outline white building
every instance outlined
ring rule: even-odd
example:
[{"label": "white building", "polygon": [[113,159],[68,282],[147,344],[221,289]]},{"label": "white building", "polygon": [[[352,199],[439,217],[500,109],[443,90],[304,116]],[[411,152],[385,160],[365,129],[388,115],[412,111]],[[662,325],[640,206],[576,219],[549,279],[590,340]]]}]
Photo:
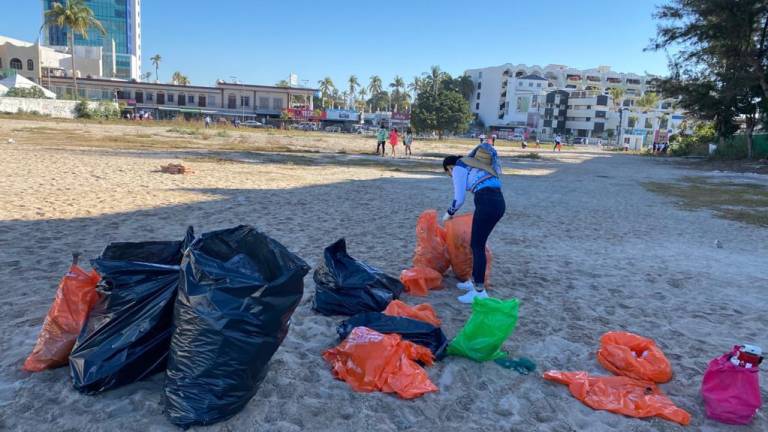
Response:
[{"label": "white building", "polygon": [[[60,49],[42,46],[38,44],[6,37],[0,35],[0,74],[7,76],[14,74],[20,75],[38,84],[46,84],[49,77],[71,77],[73,73],[71,55],[64,47]],[[76,73],[78,77],[101,76],[103,73],[101,48],[97,47],[75,46],[76,61],[75,65],[77,69]]]},{"label": "white building", "polygon": [[[470,105],[472,111],[485,126],[501,131],[512,130],[516,133],[549,136],[560,134],[575,138],[583,138],[583,141],[614,140],[616,133],[620,134],[626,129],[618,129],[620,120],[626,123],[619,105],[626,107],[628,111],[635,111],[634,104],[645,92],[654,90],[652,81],[657,76],[614,72],[607,66],[584,70],[580,70],[561,65],[535,66],[505,64],[500,66],[468,70],[464,73],[475,82],[476,91]],[[671,115],[673,111],[670,101],[661,101],[655,109],[661,114]],[[609,92],[614,87],[624,89],[624,99],[615,104]],[[670,130],[661,137],[675,131]],[[670,121],[670,128],[675,125]]]}]

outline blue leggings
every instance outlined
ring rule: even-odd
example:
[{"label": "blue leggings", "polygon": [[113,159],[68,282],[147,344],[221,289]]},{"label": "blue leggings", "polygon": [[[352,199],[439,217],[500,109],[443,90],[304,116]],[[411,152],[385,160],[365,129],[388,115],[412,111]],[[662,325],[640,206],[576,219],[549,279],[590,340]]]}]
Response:
[{"label": "blue leggings", "polygon": [[487,260],[485,252],[486,243],[491,232],[504,215],[506,208],[505,201],[501,190],[497,188],[489,187],[476,191],[474,195],[475,210],[472,224],[471,241],[471,246],[473,257],[473,268],[472,275],[473,279],[476,284],[483,284],[485,279]]}]

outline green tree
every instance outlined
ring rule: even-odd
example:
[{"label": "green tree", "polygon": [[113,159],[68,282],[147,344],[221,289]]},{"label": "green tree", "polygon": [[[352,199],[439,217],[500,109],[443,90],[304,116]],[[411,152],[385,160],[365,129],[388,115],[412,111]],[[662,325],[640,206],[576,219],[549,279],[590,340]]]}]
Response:
[{"label": "green tree", "polygon": [[636,101],[635,106],[641,109],[646,112],[656,108],[660,99],[656,93],[650,92],[646,92]]},{"label": "green tree", "polygon": [[104,27],[95,17],[93,12],[86,4],[83,0],[66,0],[65,6],[56,1],[50,10],[45,13],[45,18],[43,26],[50,25],[56,26],[67,29],[68,42],[71,55],[72,71],[72,75],[75,95],[79,95],[76,76],[77,74],[74,47],[74,42],[75,34],[79,34],[86,39],[88,38],[88,31],[93,28],[103,35],[107,33]]},{"label": "green tree", "polygon": [[190,85],[190,80],[185,75],[178,71],[176,71],[172,76],[172,82],[179,85],[185,86]]},{"label": "green tree", "polygon": [[289,82],[286,80],[284,79],[279,81],[274,85],[277,87],[285,88],[289,88],[290,86]]},{"label": "green tree", "polygon": [[665,96],[679,98],[679,104],[697,119],[712,121],[721,143],[738,130],[734,119],[741,115],[745,120],[747,136],[748,156],[752,156],[752,132],[757,121],[757,112],[768,107],[768,3],[764,0],[671,0],[665,5],[658,7],[654,16],[659,22],[657,34],[648,49],[653,50],[676,50],[670,61],[671,76],[661,81],[660,86]]},{"label": "green tree", "polygon": [[379,93],[383,92],[382,81],[378,75],[374,75],[370,77],[368,88],[369,93],[372,97]]},{"label": "green tree", "polygon": [[162,61],[162,59],[161,55],[157,54],[153,55],[150,59],[155,68],[155,73],[156,81],[159,81],[159,77],[158,73],[159,69],[159,66]]},{"label": "green tree", "polygon": [[468,103],[462,95],[454,91],[442,91],[435,95],[431,87],[420,93],[412,106],[411,117],[411,122],[416,131],[426,131],[437,132],[441,139],[446,132],[459,133],[465,132],[473,118]]},{"label": "green tree", "polygon": [[335,90],[335,86],[331,78],[328,76],[318,82],[319,89],[321,93],[321,104],[323,108],[327,108],[326,102],[331,102],[331,96],[334,90]]},{"label": "green tree", "polygon": [[44,99],[49,99],[41,88],[37,87],[23,88],[19,87],[15,87],[8,90],[5,95],[7,97],[25,98]]},{"label": "green tree", "polygon": [[367,91],[365,87],[361,87],[358,93],[359,98],[356,102],[356,107],[359,111],[364,112],[366,111],[367,105]]},{"label": "green tree", "polygon": [[390,103],[390,96],[388,92],[384,91],[379,92],[370,96],[372,97],[368,100],[368,104],[371,108],[371,111],[375,110],[378,111],[384,111],[389,109]]},{"label": "green tree", "polygon": [[440,67],[436,65],[432,65],[429,73],[425,73],[428,83],[431,87],[435,96],[437,96],[440,84],[440,82],[443,77]]},{"label": "green tree", "polygon": [[395,112],[397,112],[399,107],[403,107],[405,100],[403,96],[403,91],[405,88],[405,81],[399,76],[395,76],[392,83],[388,85],[392,89],[391,94],[391,102],[393,106]]},{"label": "green tree", "polygon": [[408,85],[408,90],[411,94],[413,98],[416,98],[419,92],[421,91],[422,87],[422,80],[419,76],[414,76],[412,81]]},{"label": "green tree", "polygon": [[359,82],[357,77],[354,74],[349,77],[348,82],[348,93],[350,98],[352,99],[351,104],[354,105],[356,96],[357,88],[359,88],[360,87]]},{"label": "green tree", "polygon": [[[609,93],[612,99],[613,107],[619,115],[620,120],[622,120],[622,111],[623,101],[625,93],[625,89],[618,87],[613,87],[609,89]],[[620,130],[622,121],[620,121],[616,127],[616,131],[609,136],[609,140],[614,134],[619,141],[620,134]],[[620,146],[620,142],[619,144],[617,140],[617,146]]]}]

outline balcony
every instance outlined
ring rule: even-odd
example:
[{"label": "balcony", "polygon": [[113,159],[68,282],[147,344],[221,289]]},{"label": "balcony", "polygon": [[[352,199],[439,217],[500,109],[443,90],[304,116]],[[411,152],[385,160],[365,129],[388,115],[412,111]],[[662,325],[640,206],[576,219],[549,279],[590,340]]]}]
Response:
[{"label": "balcony", "polygon": [[599,83],[602,82],[601,78],[598,76],[587,76],[586,79],[589,82],[595,83]]}]

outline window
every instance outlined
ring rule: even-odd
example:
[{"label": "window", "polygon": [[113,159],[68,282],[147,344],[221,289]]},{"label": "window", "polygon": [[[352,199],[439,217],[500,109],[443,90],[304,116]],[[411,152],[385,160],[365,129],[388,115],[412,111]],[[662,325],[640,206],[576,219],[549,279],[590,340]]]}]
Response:
[{"label": "window", "polygon": [[178,95],[178,105],[181,106],[185,106],[186,104],[186,95],[182,93]]},{"label": "window", "polygon": [[477,92],[476,98],[478,101],[481,97],[481,93],[479,92]]},{"label": "window", "polygon": [[522,86],[523,85],[522,81],[518,81],[518,86]]},{"label": "window", "polygon": [[236,95],[234,94],[229,94],[228,97],[228,101],[227,105],[228,109],[236,109],[237,107],[237,103]]},{"label": "window", "polygon": [[539,88],[543,87],[542,86],[542,84],[541,83],[537,83],[536,87]]},{"label": "window", "polygon": [[478,110],[479,110],[479,105],[481,104],[477,103],[476,102],[476,106],[475,109]]},{"label": "window", "polygon": [[167,96],[167,100],[169,103],[173,103],[174,101],[174,94],[170,94],[170,92]]},{"label": "window", "polygon": [[646,118],[645,120],[645,124],[644,125],[645,129],[651,129],[653,128],[651,119],[650,118]]},{"label": "window", "polygon": [[29,59],[27,61],[27,68],[29,71],[33,71],[34,69],[34,64],[33,60]]},{"label": "window", "polygon": [[586,109],[590,109],[593,107],[591,105],[587,105],[586,108]]},{"label": "window", "polygon": [[478,82],[477,86],[477,90],[481,90],[482,83],[480,82]]},{"label": "window", "polygon": [[154,101],[153,100],[153,94],[151,93],[146,93],[146,100],[150,102]]},{"label": "window", "polygon": [[135,93],[135,97],[136,103],[144,103],[144,93],[141,91],[136,91]]},{"label": "window", "polygon": [[193,104],[195,103],[195,99],[194,95],[188,95],[187,97],[187,101],[189,104]]},{"label": "window", "polygon": [[277,111],[281,111],[283,106],[283,99],[281,98],[273,98],[273,110]]},{"label": "window", "polygon": [[164,105],[165,103],[165,94],[161,92],[157,93],[157,104],[160,105]]},{"label": "window", "polygon": [[248,96],[241,96],[240,99],[240,105],[244,107],[250,107],[250,97]]},{"label": "window", "polygon": [[528,85],[529,83],[529,87],[533,87],[533,82],[529,82]]},{"label": "window", "polygon": [[206,101],[207,103],[206,96],[204,95],[199,95],[198,100],[198,106],[201,107],[206,107]]},{"label": "window", "polygon": [[10,62],[10,67],[11,69],[22,70],[22,64],[21,60],[17,58],[13,58]]},{"label": "window", "polygon": [[269,108],[269,98],[267,97],[260,97],[259,100],[259,104],[258,108],[262,110],[268,110]]}]

